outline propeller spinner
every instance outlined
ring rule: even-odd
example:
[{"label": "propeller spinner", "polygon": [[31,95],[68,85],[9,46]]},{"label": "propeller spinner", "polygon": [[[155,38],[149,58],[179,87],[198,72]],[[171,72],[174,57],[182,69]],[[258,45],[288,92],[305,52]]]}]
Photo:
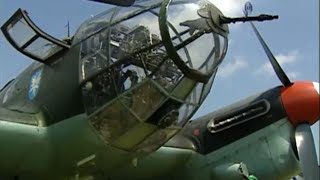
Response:
[{"label": "propeller spinner", "polygon": [[[316,122],[319,118],[319,83],[315,82],[291,82],[286,74],[278,62],[265,42],[255,26],[252,22],[250,22],[251,26],[264,50],[277,76],[284,86],[281,90],[281,97],[283,105],[288,117],[288,119],[295,128],[296,126],[295,137],[296,143],[300,162],[302,171],[306,180],[313,180],[319,178],[319,170],[317,160],[316,152],[313,138],[310,126]],[[244,13],[247,16],[252,10],[252,5],[248,1],[245,6]]]}]

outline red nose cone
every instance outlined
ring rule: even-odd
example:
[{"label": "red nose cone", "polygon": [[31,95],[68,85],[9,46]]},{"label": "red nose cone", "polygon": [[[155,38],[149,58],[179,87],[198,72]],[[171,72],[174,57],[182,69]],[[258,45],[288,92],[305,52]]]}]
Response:
[{"label": "red nose cone", "polygon": [[319,118],[320,111],[319,108],[319,84],[310,82],[296,82],[289,87],[283,87],[281,90],[281,96],[282,102],[288,117],[289,121],[295,126],[302,123],[314,124]]}]

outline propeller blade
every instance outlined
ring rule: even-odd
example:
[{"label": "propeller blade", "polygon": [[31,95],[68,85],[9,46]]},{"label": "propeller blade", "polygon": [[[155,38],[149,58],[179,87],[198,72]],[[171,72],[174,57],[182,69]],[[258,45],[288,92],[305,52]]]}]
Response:
[{"label": "propeller blade", "polygon": [[264,49],[265,52],[268,57],[269,60],[275,72],[279,79],[286,88],[292,84],[291,82],[278,62],[263,39],[255,26],[251,21],[250,23],[255,33],[258,38],[260,43]]},{"label": "propeller blade", "polygon": [[306,180],[314,180],[319,178],[319,169],[318,165],[316,152],[315,148],[314,141],[312,134],[311,129],[309,124],[301,124],[296,127],[295,137],[300,163],[303,175]]},{"label": "propeller blade", "polygon": [[136,1],[134,0],[88,0],[91,1],[103,3],[116,5],[121,6],[130,6]]}]

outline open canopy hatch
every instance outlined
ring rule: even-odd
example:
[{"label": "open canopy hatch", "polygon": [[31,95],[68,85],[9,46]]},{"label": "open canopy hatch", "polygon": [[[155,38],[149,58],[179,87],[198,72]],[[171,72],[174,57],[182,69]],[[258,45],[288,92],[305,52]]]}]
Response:
[{"label": "open canopy hatch", "polygon": [[39,29],[30,19],[27,14],[27,12],[19,8],[13,15],[1,28],[4,35],[13,47],[17,49],[18,51],[31,58],[42,63],[49,64],[57,60],[57,56],[62,53],[66,50],[69,49],[69,45],[65,42],[52,37]]}]

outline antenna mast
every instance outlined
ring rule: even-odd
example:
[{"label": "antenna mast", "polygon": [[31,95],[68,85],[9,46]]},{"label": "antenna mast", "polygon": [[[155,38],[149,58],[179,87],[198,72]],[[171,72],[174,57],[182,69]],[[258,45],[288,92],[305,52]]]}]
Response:
[{"label": "antenna mast", "polygon": [[69,20],[66,26],[65,26],[67,29],[67,37],[70,38],[70,27]]}]

